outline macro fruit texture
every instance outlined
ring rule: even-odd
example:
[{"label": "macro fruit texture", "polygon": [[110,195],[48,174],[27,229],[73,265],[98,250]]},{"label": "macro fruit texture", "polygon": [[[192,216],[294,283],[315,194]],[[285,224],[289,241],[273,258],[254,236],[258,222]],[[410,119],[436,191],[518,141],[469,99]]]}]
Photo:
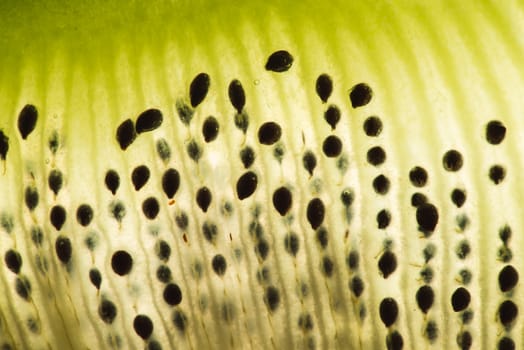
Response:
[{"label": "macro fruit texture", "polygon": [[517,0],[501,3],[472,1],[274,2],[181,1],[163,2],[6,2],[0,2],[0,349],[382,349],[458,348],[463,349],[513,349],[523,342],[522,291],[518,280],[523,267],[522,220],[524,108],[524,43],[524,10]]}]

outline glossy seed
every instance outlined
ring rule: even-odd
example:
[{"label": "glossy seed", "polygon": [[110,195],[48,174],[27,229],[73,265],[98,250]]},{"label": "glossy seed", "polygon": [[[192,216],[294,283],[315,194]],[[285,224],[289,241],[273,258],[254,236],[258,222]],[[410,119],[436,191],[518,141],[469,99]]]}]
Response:
[{"label": "glossy seed", "polygon": [[245,169],[247,169],[251,167],[255,161],[256,155],[252,147],[248,146],[245,146],[240,152],[240,158],[243,165]]},{"label": "glossy seed", "polygon": [[133,143],[137,136],[136,132],[135,127],[131,119],[127,119],[118,126],[116,133],[116,139],[119,144],[121,149],[125,150]]},{"label": "glossy seed", "polygon": [[50,212],[50,219],[51,223],[55,228],[57,231],[61,230],[61,229],[65,222],[66,218],[66,212],[64,208],[60,205],[57,205],[53,206]]},{"label": "glossy seed", "polygon": [[202,133],[204,137],[205,142],[208,143],[213,141],[217,138],[219,131],[219,125],[218,121],[215,117],[211,116],[210,116],[205,119],[205,120],[202,127]]},{"label": "glossy seed", "polygon": [[504,139],[506,134],[506,127],[500,121],[496,120],[491,120],[486,126],[485,135],[487,142],[493,145],[497,145],[501,143]]},{"label": "glossy seed", "polygon": [[273,122],[266,122],[259,127],[258,134],[258,139],[261,144],[266,145],[271,145],[277,142],[280,138],[282,134],[281,127],[277,123]]},{"label": "glossy seed", "polygon": [[111,301],[103,298],[99,306],[98,311],[99,316],[102,320],[104,322],[107,324],[112,324],[117,315],[117,309],[115,304]]},{"label": "glossy seed", "polygon": [[379,306],[379,311],[380,317],[385,326],[389,327],[395,323],[397,319],[399,310],[396,301],[392,298],[384,298],[381,302]]},{"label": "glossy seed", "polygon": [[292,195],[290,191],[285,187],[281,187],[274,191],[272,199],[273,205],[277,212],[282,216],[286,215],[290,209],[292,204]]},{"label": "glossy seed", "polygon": [[93,218],[93,209],[87,204],[81,204],[78,208],[76,213],[76,217],[79,224],[84,227],[88,226],[91,222]]},{"label": "glossy seed", "polygon": [[499,287],[502,292],[507,292],[513,289],[517,284],[519,280],[519,276],[517,271],[514,267],[510,265],[506,265],[500,272],[498,277]]},{"label": "glossy seed", "polygon": [[307,207],[306,214],[307,219],[310,224],[312,229],[315,230],[321,225],[324,219],[325,213],[325,208],[322,200],[318,198],[314,198],[309,202]]},{"label": "glossy seed", "polygon": [[134,318],[133,323],[133,327],[137,335],[143,339],[146,340],[150,337],[153,332],[153,327],[154,329],[153,323],[150,318],[146,315],[138,315]]},{"label": "glossy seed", "polygon": [[120,178],[117,172],[116,171],[111,169],[107,171],[104,181],[107,188],[113,195],[115,195],[119,187],[120,183]]},{"label": "glossy seed", "polygon": [[380,258],[378,262],[378,267],[384,278],[386,279],[396,270],[397,266],[397,259],[395,255],[395,254],[390,251],[385,251]]},{"label": "glossy seed", "polygon": [[35,129],[37,121],[38,116],[38,112],[35,106],[31,104],[26,104],[19,113],[17,126],[23,140],[25,140],[31,132]]},{"label": "glossy seed", "polygon": [[63,185],[63,176],[61,171],[57,169],[52,169],[54,170],[51,170],[48,176],[48,185],[49,187],[55,195],[57,195],[61,189]]},{"label": "glossy seed", "polygon": [[427,285],[423,285],[425,286],[420,287],[417,292],[416,295],[416,300],[419,307],[421,311],[422,311],[425,315],[428,311],[432,306],[434,302],[435,297],[434,292],[431,286]]},{"label": "glossy seed", "polygon": [[349,94],[350,99],[352,107],[355,108],[367,105],[371,101],[373,94],[372,90],[367,84],[363,83],[359,83],[352,87]]},{"label": "glossy seed", "polygon": [[316,81],[315,88],[317,94],[323,103],[326,103],[330,96],[331,96],[333,89],[333,84],[332,80],[330,76],[326,74],[323,74],[319,75]]},{"label": "glossy seed", "polygon": [[157,109],[148,109],[141,113],[138,117],[135,126],[136,133],[139,134],[157,129],[162,124],[163,120],[163,116],[161,111]]},{"label": "glossy seed", "polygon": [[225,274],[227,267],[227,263],[225,259],[222,254],[218,254],[213,257],[212,262],[212,266],[213,270],[217,275],[222,276]]},{"label": "glossy seed", "polygon": [[376,166],[378,166],[384,163],[386,159],[386,154],[383,148],[379,146],[374,146],[368,150],[366,157],[369,164]]},{"label": "glossy seed", "polygon": [[66,264],[71,260],[72,254],[72,247],[70,239],[64,236],[58,236],[55,242],[55,251],[59,260],[63,263]]},{"label": "glossy seed", "polygon": [[468,307],[470,302],[471,298],[470,294],[468,290],[462,287],[460,287],[456,289],[452,295],[451,300],[452,307],[455,312],[457,312],[462,311]]},{"label": "glossy seed", "polygon": [[323,151],[326,156],[331,158],[339,156],[342,150],[342,143],[339,137],[338,137],[334,135],[330,135],[324,139],[322,146]]},{"label": "glossy seed", "polygon": [[140,165],[140,166],[135,167],[132,172],[131,177],[132,182],[136,191],[139,191],[148,181],[150,177],[150,171],[148,167],[144,165]]},{"label": "glossy seed", "polygon": [[427,171],[423,168],[419,166],[415,166],[410,170],[409,175],[410,182],[411,182],[413,186],[418,187],[423,187],[427,184],[428,176]]},{"label": "glossy seed", "polygon": [[159,212],[160,208],[158,200],[154,197],[148,197],[143,201],[142,206],[142,210],[144,215],[147,219],[152,220],[156,218]]},{"label": "glossy seed", "polygon": [[264,301],[267,307],[268,307],[270,311],[275,311],[278,307],[280,304],[280,295],[279,291],[276,287],[272,286],[270,286],[266,288],[264,295]]},{"label": "glossy seed", "polygon": [[192,81],[190,85],[190,101],[193,108],[197,107],[200,103],[204,100],[208,93],[210,85],[210,76],[206,73],[199,73]]},{"label": "glossy seed", "polygon": [[517,317],[518,313],[518,307],[513,301],[509,300],[505,300],[505,301],[501,303],[498,309],[498,313],[499,319],[503,326],[504,326],[509,329],[512,325]]},{"label": "glossy seed", "polygon": [[434,231],[439,219],[438,209],[432,204],[428,203],[424,203],[417,207],[416,214],[416,218],[419,228],[422,232],[426,232],[430,233],[430,232]]},{"label": "glossy seed", "polygon": [[133,260],[131,256],[128,252],[123,250],[120,250],[113,253],[111,260],[111,266],[114,272],[118,275],[123,276],[127,274],[131,271],[133,264]]},{"label": "glossy seed", "polygon": [[293,63],[293,57],[288,51],[284,50],[280,50],[272,53],[267,60],[265,67],[266,70],[276,72],[284,72],[290,69]]},{"label": "glossy seed", "polygon": [[246,99],[244,90],[240,81],[236,79],[234,79],[229,85],[228,91],[228,95],[231,103],[238,113],[241,113],[245,105]]},{"label": "glossy seed", "polygon": [[181,303],[182,299],[182,292],[180,288],[177,284],[173,283],[168,283],[165,287],[163,292],[163,296],[164,300],[168,305],[175,306]]},{"label": "glossy seed", "polygon": [[177,192],[180,185],[180,177],[179,173],[176,169],[170,168],[165,171],[162,177],[162,187],[164,192],[168,198],[168,199],[172,199],[173,197],[176,193]]},{"label": "glossy seed", "polygon": [[443,159],[443,166],[446,171],[454,172],[458,171],[462,168],[463,164],[463,160],[462,156],[458,151],[454,150],[449,150],[444,154]]},{"label": "glossy seed", "polygon": [[256,189],[258,184],[258,180],[256,175],[253,171],[248,171],[241,176],[238,180],[236,186],[236,190],[239,200],[245,199],[249,197],[254,193]]},{"label": "glossy seed", "polygon": [[329,124],[332,130],[335,130],[337,125],[341,118],[341,114],[340,110],[337,106],[333,105],[330,105],[326,111],[325,110],[324,117],[325,121]]},{"label": "glossy seed", "polygon": [[17,274],[19,273],[22,266],[22,258],[20,254],[16,250],[10,249],[5,253],[4,257],[4,261],[7,268],[14,273]]},{"label": "glossy seed", "polygon": [[5,160],[9,149],[9,139],[2,129],[0,129],[0,158],[1,160]]},{"label": "glossy seed", "polygon": [[302,160],[303,165],[310,175],[311,177],[313,174],[313,172],[316,167],[317,163],[316,157],[315,156],[313,152],[308,150],[304,154]]},{"label": "glossy seed", "polygon": [[212,200],[212,194],[210,190],[206,187],[202,187],[197,191],[196,196],[196,200],[197,204],[204,213],[207,212],[208,209]]},{"label": "glossy seed", "polygon": [[27,186],[24,195],[25,204],[30,211],[33,211],[37,206],[39,202],[39,195],[35,186]]},{"label": "glossy seed", "polygon": [[89,278],[91,282],[96,289],[100,289],[100,288],[102,281],[102,277],[99,270],[96,268],[91,268],[89,272]]}]

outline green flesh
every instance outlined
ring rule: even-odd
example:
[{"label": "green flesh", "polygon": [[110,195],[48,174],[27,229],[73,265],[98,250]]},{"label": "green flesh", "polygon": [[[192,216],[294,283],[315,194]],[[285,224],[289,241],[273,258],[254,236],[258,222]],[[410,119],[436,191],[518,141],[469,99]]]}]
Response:
[{"label": "green flesh", "polygon": [[[0,214],[3,222],[13,220],[13,230],[0,229],[0,255],[14,248],[23,259],[20,275],[27,276],[33,290],[28,302],[15,292],[16,274],[0,263],[0,347],[22,349],[111,349],[110,339],[119,339],[121,349],[143,349],[145,343],[132,328],[136,314],[149,315],[155,327],[150,340],[160,343],[163,349],[305,349],[385,349],[387,334],[400,333],[405,349],[456,348],[459,332],[470,331],[473,349],[494,349],[503,337],[512,338],[518,347],[523,345],[524,323],[520,314],[509,327],[503,327],[497,313],[504,299],[522,305],[522,287],[502,294],[498,282],[499,271],[508,263],[520,272],[524,263],[519,247],[524,246],[521,195],[524,191],[524,162],[520,152],[524,128],[524,78],[522,41],[524,8],[513,0],[500,5],[473,1],[449,2],[382,1],[359,4],[308,1],[250,4],[192,2],[149,5],[136,3],[110,6],[101,1],[69,4],[65,7],[55,3],[0,3],[0,128],[9,138],[9,149],[0,178]],[[118,124],[150,108],[159,108],[165,117],[161,127],[142,134],[123,152],[115,138]],[[162,238],[173,250],[167,264],[182,292],[182,303],[172,308],[163,299],[163,285],[155,276],[160,264],[154,245]],[[179,120],[175,105],[180,98],[189,105],[189,83],[202,71],[211,77],[211,88],[187,127]],[[251,169],[258,175],[258,187],[251,197],[238,201],[234,185],[245,171],[238,154],[246,144],[254,148],[257,157]],[[425,266],[423,250],[431,242],[437,253],[427,264],[433,268],[435,301],[426,315],[418,308],[415,295],[424,282],[419,273]],[[418,229],[415,208],[411,206],[411,195],[420,190],[438,210],[439,220],[433,234],[426,238]],[[228,99],[228,85],[237,78],[244,87],[250,124],[245,135],[234,124],[235,109]],[[326,249],[320,246],[306,216],[308,202],[318,196],[327,208],[324,223],[329,239]],[[275,146],[260,145],[256,131],[265,121],[276,121],[282,128],[283,157],[280,163],[273,155]],[[23,141],[17,128],[18,113],[28,102],[38,107],[36,129]],[[451,296],[461,285],[470,292],[473,318],[467,325],[452,307]],[[291,69],[281,74],[263,69],[270,53],[284,48],[295,57]],[[265,261],[255,254],[256,241],[248,231],[257,207],[260,211],[259,220],[270,249]],[[347,169],[336,167],[339,159],[323,156],[322,141],[332,133],[342,140]],[[161,176],[170,166],[180,172],[180,187],[171,204],[162,191]],[[272,206],[272,193],[282,185],[291,189],[294,203],[285,218]],[[134,263],[130,274],[120,277],[111,268],[111,255],[121,248],[131,253]],[[373,89],[373,99],[365,106],[352,109],[348,90],[363,81]],[[507,127],[506,139],[498,146],[487,143],[484,130],[489,120],[499,120]],[[381,320],[378,307],[387,296],[395,300],[400,311],[395,323],[388,329]],[[388,239],[399,266],[385,279],[377,266]],[[326,105],[315,93],[315,81],[322,72],[332,76],[334,89]],[[73,250],[71,262],[65,266],[56,258],[55,241],[60,234],[70,238]],[[499,229],[509,224],[514,234],[507,244],[514,257],[506,263],[499,258]],[[444,170],[441,157],[451,148],[460,151],[465,163],[457,173]],[[131,182],[131,170],[144,163],[151,171],[150,181],[138,192]],[[218,120],[221,129],[216,140],[205,144],[201,125],[210,114]],[[119,311],[111,326],[100,319],[97,308],[105,297],[114,303]],[[385,128],[377,138],[367,137],[361,125],[370,115],[380,116]],[[67,210],[67,220],[59,232],[49,221],[50,208],[59,203]],[[79,226],[75,218],[76,209],[85,202],[93,207],[94,219],[88,227]],[[426,187],[415,188],[407,175],[414,166],[422,166],[430,176]],[[375,168],[366,161],[368,148],[380,145],[388,154],[385,163]],[[48,187],[48,174],[53,168],[62,171],[66,182],[56,197]],[[142,213],[142,202],[152,195],[160,201],[160,214],[150,221]],[[209,188],[214,196],[206,214],[196,205],[195,196],[202,185]],[[338,106],[343,114],[334,132],[322,116],[331,103]],[[32,214],[24,204],[25,187],[36,186],[41,200]],[[108,169],[117,170],[122,183],[114,197],[103,183]],[[271,313],[263,300],[267,286],[277,287],[281,304]],[[285,251],[284,238],[288,232],[296,232],[301,245],[295,258]],[[392,181],[386,196],[373,191],[372,180],[382,173]],[[120,223],[110,216],[109,205],[116,198],[126,205],[126,215]],[[215,254],[222,254],[228,263],[225,275],[219,278],[210,265]],[[201,228],[206,219],[219,227],[214,245],[205,240]],[[505,180],[496,186],[487,174],[494,163],[506,167]],[[318,164],[311,177],[301,164],[306,150],[314,151]],[[173,152],[167,164],[156,153],[156,142],[164,137]],[[189,158],[185,146],[193,139],[204,149],[198,164]],[[348,288],[348,282],[357,275],[364,281],[364,292],[357,299]],[[449,197],[455,187],[467,190],[467,201],[459,209]],[[393,217],[387,229],[377,229],[376,214],[386,208]],[[348,216],[339,196],[348,187],[356,194]],[[183,333],[173,325],[173,314],[181,309],[189,321]],[[103,276],[99,293],[89,280],[89,270],[96,266]],[[454,250],[462,240],[468,240],[472,252],[461,260]],[[360,253],[359,269],[349,269],[345,261],[351,250]],[[32,226],[42,227],[44,239],[40,247],[31,242]],[[325,256],[334,262],[334,274],[327,278],[320,267]],[[180,230],[174,219],[183,211],[189,216],[188,230]],[[61,146],[53,156],[47,141],[56,130]],[[304,331],[299,325],[299,317],[309,313],[314,328]],[[95,231],[99,244],[90,252],[84,241]],[[468,284],[461,283],[459,272],[466,267],[474,276]],[[265,266],[270,272],[269,281],[259,283],[256,273]],[[425,328],[434,321],[438,328],[437,337],[429,340]],[[39,321],[40,331],[32,332],[27,325],[29,317]],[[43,273],[37,267],[37,256],[47,259],[48,269]],[[224,320],[224,304],[234,309],[231,321]],[[462,231],[456,219],[464,215],[470,222]],[[202,265],[202,278],[194,278],[194,263]],[[229,216],[222,213],[225,202],[234,208]],[[308,285],[308,295],[300,295],[300,284]]]}]

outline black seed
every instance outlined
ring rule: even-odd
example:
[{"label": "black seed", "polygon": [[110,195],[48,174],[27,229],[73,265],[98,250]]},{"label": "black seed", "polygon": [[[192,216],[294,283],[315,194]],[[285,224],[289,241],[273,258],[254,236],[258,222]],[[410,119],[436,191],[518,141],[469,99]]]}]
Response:
[{"label": "black seed", "polygon": [[391,219],[391,215],[389,211],[385,209],[382,209],[382,210],[378,212],[376,217],[377,225],[379,229],[384,229],[388,227],[390,223]]},{"label": "black seed", "polygon": [[270,286],[266,288],[264,295],[264,301],[266,305],[269,309],[271,311],[275,311],[278,307],[280,303],[280,294],[277,288],[273,286]]},{"label": "black seed", "polygon": [[175,310],[173,313],[172,320],[174,325],[180,332],[184,332],[187,326],[188,320],[187,321],[187,316],[185,314],[182,310]]},{"label": "black seed", "polygon": [[346,262],[348,266],[351,270],[355,270],[358,269],[359,265],[359,255],[358,251],[354,250],[351,250],[346,259]]},{"label": "black seed", "polygon": [[187,126],[189,125],[192,119],[194,112],[191,107],[186,104],[186,103],[179,99],[179,100],[176,101],[176,106],[177,112],[181,121]]},{"label": "black seed", "polygon": [[304,154],[302,160],[304,168],[307,170],[311,177],[313,174],[313,172],[316,167],[317,163],[316,157],[315,157],[314,153],[308,150]]},{"label": "black seed", "polygon": [[135,331],[142,339],[147,340],[151,335],[153,331],[153,323],[149,317],[145,315],[137,315],[134,319],[133,323],[133,327]]},{"label": "black seed", "polygon": [[264,260],[266,259],[269,252],[269,245],[267,241],[263,238],[261,238],[258,242],[255,247],[255,252],[259,258],[259,259]]},{"label": "black seed", "polygon": [[205,120],[202,127],[202,133],[204,137],[205,142],[208,143],[213,141],[217,138],[219,131],[219,124],[216,118],[212,116],[208,116]]},{"label": "black seed", "polygon": [[156,109],[148,109],[140,114],[137,119],[135,127],[137,134],[154,130],[158,128],[162,124],[163,120],[163,116],[160,110]]},{"label": "black seed", "polygon": [[171,150],[166,140],[162,138],[156,142],[156,150],[158,155],[163,162],[167,164],[169,162],[171,155]]},{"label": "black seed", "polygon": [[31,211],[32,211],[37,207],[39,200],[39,195],[37,190],[36,187],[32,186],[27,186],[25,192],[25,197],[24,195],[26,207]]},{"label": "black seed", "polygon": [[199,145],[195,140],[190,140],[192,141],[189,141],[186,147],[186,152],[187,150],[188,155],[193,161],[198,162],[202,155],[203,151],[201,147]]},{"label": "black seed", "polygon": [[327,230],[323,227],[320,227],[316,232],[316,237],[317,241],[321,247],[323,249],[325,249],[327,247],[328,241],[328,234]]},{"label": "black seed", "polygon": [[176,193],[177,192],[180,185],[180,176],[177,170],[172,168],[170,168],[165,171],[162,177],[162,187],[164,192],[169,199],[171,199]]},{"label": "black seed", "polygon": [[131,256],[128,252],[123,250],[120,250],[113,253],[111,260],[111,265],[114,272],[119,275],[123,276],[127,274],[131,271],[133,264],[133,260]]},{"label": "black seed", "polygon": [[207,211],[212,200],[212,194],[210,190],[206,187],[201,187],[197,192],[196,196],[196,200],[197,204],[204,213],[207,212]]},{"label": "black seed", "polygon": [[425,262],[426,263],[427,263],[435,256],[436,252],[436,247],[434,244],[430,243],[423,249],[423,254]]},{"label": "black seed", "polygon": [[489,177],[495,185],[497,185],[503,181],[506,175],[506,171],[504,167],[500,165],[493,165],[489,170]]},{"label": "black seed", "polygon": [[375,137],[379,136],[382,131],[383,127],[382,121],[378,117],[374,116],[370,116],[372,117],[369,117],[364,121],[363,128],[366,135],[371,137]]},{"label": "black seed", "polygon": [[12,231],[14,226],[13,218],[12,216],[5,213],[2,213],[0,216],[0,227],[2,227],[9,235]]},{"label": "black seed", "polygon": [[161,282],[163,283],[167,283],[171,281],[172,279],[172,275],[171,271],[169,267],[165,265],[161,265],[157,268],[156,275],[157,279]]},{"label": "black seed", "polygon": [[159,206],[158,200],[154,197],[148,197],[143,201],[142,206],[142,210],[144,214],[147,219],[152,220],[156,218],[159,212],[160,207]]},{"label": "black seed", "polygon": [[324,256],[322,259],[321,266],[321,270],[323,274],[327,277],[331,277],[333,273],[334,269],[334,264],[331,258],[327,256]]},{"label": "black seed", "polygon": [[102,277],[99,270],[96,268],[91,268],[89,272],[89,278],[92,284],[94,285],[96,289],[100,289],[100,288],[102,281]]},{"label": "black seed", "polygon": [[41,229],[39,227],[33,226],[30,231],[31,233],[31,238],[34,244],[38,246],[39,246],[42,244],[43,238],[43,233]]},{"label": "black seed", "polygon": [[434,275],[433,269],[429,266],[426,266],[421,269],[419,274],[422,279],[424,283],[431,283],[433,279]]},{"label": "black seed", "polygon": [[259,127],[258,134],[258,138],[260,143],[264,145],[271,145],[277,142],[281,138],[282,132],[281,127],[277,123],[273,122],[266,122]]},{"label": "black seed", "polygon": [[326,156],[331,158],[339,156],[342,150],[342,144],[341,139],[334,135],[330,135],[324,139],[322,147],[323,151]]},{"label": "black seed", "polygon": [[340,198],[342,203],[345,207],[349,207],[353,202],[354,198],[354,194],[352,189],[349,188],[345,188],[341,193]]},{"label": "black seed", "polygon": [[118,126],[116,133],[116,139],[119,144],[121,149],[125,150],[133,143],[137,136],[133,122],[131,119],[127,119]]},{"label": "black seed", "polygon": [[463,158],[461,154],[457,151],[455,150],[449,150],[444,154],[443,159],[443,165],[444,169],[451,172],[455,172],[460,170],[462,168],[463,164]]},{"label": "black seed", "polygon": [[225,274],[227,268],[227,264],[226,260],[223,255],[219,254],[218,254],[213,257],[212,262],[212,267],[214,271],[217,275],[222,276]]},{"label": "black seed", "polygon": [[506,132],[506,128],[501,122],[496,120],[492,120],[487,124],[485,132],[487,142],[494,145],[498,145],[499,144],[504,140]]},{"label": "black seed", "polygon": [[364,288],[364,283],[362,279],[358,276],[353,276],[349,282],[349,288],[356,298],[360,297],[363,292]]},{"label": "black seed", "polygon": [[205,221],[202,226],[202,232],[207,241],[211,242],[212,244],[215,240],[218,233],[218,229],[216,225],[215,224],[208,221]]},{"label": "black seed", "polygon": [[511,228],[507,225],[504,225],[499,231],[499,237],[506,245],[510,238],[511,238],[512,232]]},{"label": "black seed", "polygon": [[389,327],[395,323],[397,319],[398,315],[398,306],[396,302],[393,298],[388,297],[383,299],[380,304],[379,309],[380,318],[386,327]]},{"label": "black seed", "polygon": [[498,258],[503,262],[510,262],[512,259],[513,255],[511,249],[506,246],[503,246],[498,249],[497,254]]},{"label": "black seed", "polygon": [[83,204],[78,207],[76,214],[76,217],[79,224],[85,227],[89,225],[93,218],[93,209],[87,204]]},{"label": "black seed", "polygon": [[24,141],[27,137],[35,128],[38,116],[38,112],[35,106],[30,104],[26,104],[22,109],[18,117],[18,129]]},{"label": "black seed", "polygon": [[175,216],[175,221],[178,227],[182,230],[186,230],[188,226],[188,218],[186,213],[185,212],[181,212]]},{"label": "black seed", "polygon": [[247,169],[253,164],[256,157],[254,150],[249,146],[245,146],[240,152],[240,158],[245,169]]},{"label": "black seed", "polygon": [[63,183],[63,176],[60,170],[54,169],[52,170],[51,170],[48,176],[48,183],[49,187],[53,192],[56,196],[62,187]]},{"label": "black seed", "polygon": [[395,330],[386,336],[386,344],[387,350],[402,350],[404,344],[402,335],[396,330]]},{"label": "black seed", "polygon": [[22,265],[22,258],[20,254],[16,251],[12,249],[11,249],[6,252],[4,257],[4,261],[8,269],[14,273],[17,274],[19,273]]},{"label": "black seed", "polygon": [[498,277],[499,287],[502,292],[507,292],[511,290],[517,285],[519,278],[518,272],[517,271],[514,267],[510,265],[506,265],[500,272]]},{"label": "black seed", "polygon": [[395,254],[388,250],[383,253],[378,262],[378,267],[381,273],[385,279],[387,278],[396,270],[397,266],[397,259],[395,255]]},{"label": "black seed", "polygon": [[423,232],[433,232],[438,222],[439,216],[437,209],[435,206],[429,203],[424,203],[417,207],[416,214],[416,219],[419,226],[419,230]]},{"label": "black seed", "polygon": [[456,289],[451,298],[451,302],[453,310],[457,312],[461,311],[467,308],[470,302],[471,298],[470,294],[468,290],[462,287],[460,287]]},{"label": "black seed", "polygon": [[501,303],[498,309],[498,314],[500,321],[505,328],[510,328],[512,325],[518,314],[518,308],[517,306],[513,301],[509,300],[505,300],[505,301]]},{"label": "black seed", "polygon": [[244,90],[239,80],[235,79],[230,83],[228,90],[228,95],[231,103],[238,113],[241,113],[245,105],[246,99]]},{"label": "black seed", "polygon": [[162,261],[166,262],[169,260],[171,253],[171,249],[168,243],[164,240],[160,240],[156,242],[155,247],[155,252],[158,258]]},{"label": "black seed", "polygon": [[190,98],[191,104],[193,108],[197,107],[205,98],[209,90],[210,84],[210,78],[208,74],[204,73],[199,73],[193,80],[190,85]]},{"label": "black seed", "polygon": [[150,177],[150,171],[148,167],[144,165],[140,165],[133,169],[131,176],[131,179],[133,184],[136,191],[139,191],[148,181]]},{"label": "black seed", "polygon": [[275,208],[281,216],[285,216],[290,209],[292,205],[292,195],[290,191],[285,187],[279,187],[273,194],[272,200]]},{"label": "black seed", "polygon": [[466,350],[470,349],[472,344],[473,340],[471,333],[468,331],[462,331],[457,335],[456,340],[457,344],[460,348],[462,350]]},{"label": "black seed", "polygon": [[321,225],[324,220],[325,212],[325,208],[322,200],[318,198],[314,198],[308,203],[307,210],[307,219],[311,226],[314,231]]},{"label": "black seed", "polygon": [[293,63],[293,56],[287,51],[283,50],[279,50],[272,53],[269,57],[265,65],[265,69],[269,71],[278,72],[284,72],[290,69]]},{"label": "black seed", "polygon": [[427,312],[432,306],[434,302],[434,297],[435,297],[433,289],[428,285],[423,285],[425,286],[420,287],[417,292],[416,295],[416,299],[418,306],[423,313],[426,314]]},{"label": "black seed", "polygon": [[375,147],[370,148],[367,153],[367,162],[372,165],[377,166],[378,166],[384,163],[386,159],[386,154],[383,148],[379,146],[375,146]]},{"label": "black seed", "polygon": [[59,231],[63,226],[65,222],[66,218],[66,213],[65,209],[61,206],[60,205],[56,205],[54,206],[53,206],[50,212],[50,219],[51,223],[55,228],[55,229]]},{"label": "black seed", "polygon": [[115,170],[108,170],[105,177],[105,184],[108,190],[114,195],[115,195],[119,187],[120,183],[120,178],[118,174]]},{"label": "black seed", "polygon": [[409,174],[409,178],[414,187],[422,187],[426,185],[428,179],[428,175],[426,170],[423,168],[419,166],[415,166],[410,170]]},{"label": "black seed", "polygon": [[350,99],[352,107],[355,108],[367,105],[371,100],[373,95],[373,91],[367,84],[363,83],[359,83],[352,87],[349,94]]},{"label": "black seed", "polygon": [[20,275],[16,278],[15,283],[15,289],[18,295],[23,299],[27,301],[29,301],[30,300],[32,288],[29,280],[26,276],[22,275]]},{"label": "black seed", "polygon": [[299,316],[298,321],[298,325],[301,330],[305,332],[312,330],[314,326],[312,317],[311,316],[309,313],[301,313]]},{"label": "black seed", "polygon": [[243,174],[238,180],[236,185],[236,189],[237,195],[240,201],[247,198],[253,194],[257,187],[258,181],[257,177],[255,173],[250,171]]},{"label": "black seed", "polygon": [[92,231],[88,233],[84,241],[84,243],[89,250],[92,251],[95,249],[99,241],[99,237],[97,233],[94,231]]},{"label": "black seed", "polygon": [[262,225],[258,221],[254,221],[250,223],[249,228],[249,232],[252,236],[253,238],[258,239],[262,238],[264,234],[264,230]]},{"label": "black seed", "polygon": [[4,131],[0,129],[0,158],[1,160],[5,160],[9,149],[9,138],[5,135]]},{"label": "black seed", "polygon": [[514,341],[510,338],[505,336],[506,337],[502,337],[499,341],[497,347],[498,350],[515,350],[515,348],[516,346]]},{"label": "black seed", "polygon": [[381,174],[381,175],[378,176],[373,180],[372,185],[374,189],[377,194],[385,195],[389,191],[390,185],[390,180],[385,176]]},{"label": "black seed", "polygon": [[163,293],[163,297],[166,303],[172,306],[175,306],[181,303],[182,299],[182,292],[178,285],[174,283],[170,283],[165,286]]},{"label": "black seed", "polygon": [[430,320],[426,325],[426,326],[423,332],[424,336],[432,343],[437,339],[438,335],[438,327],[435,321],[434,320]]},{"label": "black seed", "polygon": [[285,249],[290,255],[295,256],[298,252],[300,244],[299,238],[296,234],[291,232],[286,235],[284,239],[284,245]]},{"label": "black seed", "polygon": [[70,239],[64,236],[58,236],[55,242],[55,250],[58,258],[62,263],[67,264],[71,260],[72,254],[72,247]]},{"label": "black seed", "polygon": [[341,114],[340,110],[337,106],[333,105],[330,105],[324,114],[324,118],[329,125],[330,125],[332,130],[336,129],[336,125],[337,125],[341,118]]},{"label": "black seed", "polygon": [[110,211],[112,216],[120,223],[126,214],[126,210],[124,204],[120,201],[114,201],[110,203],[109,208]]},{"label": "black seed", "polygon": [[323,74],[319,75],[316,81],[316,87],[315,85],[316,92],[319,97],[323,103],[326,103],[330,96],[331,96],[333,88],[333,84],[332,80],[330,76],[326,74]]},{"label": "black seed", "polygon": [[464,190],[456,188],[456,189],[453,190],[451,194],[451,199],[454,204],[459,208],[465,203],[466,199],[466,193]]},{"label": "black seed", "polygon": [[249,125],[249,117],[244,111],[241,113],[237,113],[234,118],[234,122],[235,126],[239,129],[245,134]]},{"label": "black seed", "polygon": [[48,146],[52,154],[56,154],[57,151],[60,145],[59,135],[55,129],[51,134],[48,140]]},{"label": "black seed", "polygon": [[104,322],[107,324],[112,324],[117,315],[117,310],[116,306],[112,301],[105,299],[103,299],[100,304],[98,308],[98,312],[99,316],[102,320]]},{"label": "black seed", "polygon": [[414,207],[418,207],[422,205],[423,204],[427,203],[427,197],[423,194],[419,192],[417,192],[413,194],[411,198],[411,205]]},{"label": "black seed", "polygon": [[472,273],[467,269],[461,269],[459,272],[459,276],[461,281],[464,285],[468,285],[471,281],[472,277]]}]

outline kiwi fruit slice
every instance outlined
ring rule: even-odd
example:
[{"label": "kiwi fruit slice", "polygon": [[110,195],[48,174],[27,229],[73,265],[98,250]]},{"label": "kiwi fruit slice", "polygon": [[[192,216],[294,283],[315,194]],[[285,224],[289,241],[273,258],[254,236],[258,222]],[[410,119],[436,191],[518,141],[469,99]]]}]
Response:
[{"label": "kiwi fruit slice", "polygon": [[521,344],[524,324],[519,313],[522,291],[519,285],[523,222],[520,201],[524,191],[522,145],[523,121],[523,8],[519,3],[378,1],[373,2],[255,1],[240,4],[231,1],[95,2],[0,2],[0,349],[367,349],[484,348],[513,349]]}]

